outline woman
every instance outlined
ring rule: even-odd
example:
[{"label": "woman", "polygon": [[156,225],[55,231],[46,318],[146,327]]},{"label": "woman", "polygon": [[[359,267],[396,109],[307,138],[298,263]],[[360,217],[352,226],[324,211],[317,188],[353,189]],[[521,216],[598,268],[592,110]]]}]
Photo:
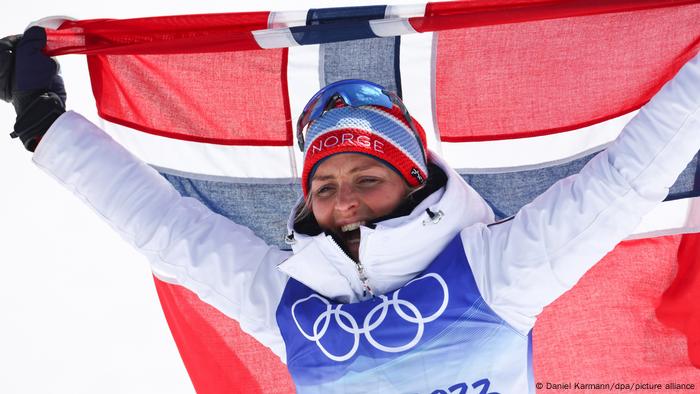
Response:
[{"label": "woman", "polygon": [[46,40],[42,30],[29,29],[17,47],[16,89],[4,96],[12,99],[19,115],[15,133],[34,154],[35,162],[85,201],[151,261],[154,272],[174,277],[204,300],[241,323],[241,327],[271,349],[285,361],[300,392],[453,392],[467,389],[483,393],[534,392],[530,355],[530,332],[540,311],[574,284],[594,264],[634,229],[641,217],[663,199],[673,181],[700,147],[700,126],[695,114],[700,106],[698,58],[693,60],[638,113],[612,145],[587,164],[580,174],[560,181],[510,219],[495,224],[489,207],[461,178],[425,147],[423,131],[396,96],[366,81],[345,81],[325,87],[310,100],[297,125],[305,156],[302,184],[304,199],[290,216],[288,238],[294,252],[290,253],[268,246],[249,230],[213,213],[194,199],[181,197],[159,174],[124,150],[99,129],[74,112],[63,112],[62,84],[56,79],[54,63],[40,54]]}]

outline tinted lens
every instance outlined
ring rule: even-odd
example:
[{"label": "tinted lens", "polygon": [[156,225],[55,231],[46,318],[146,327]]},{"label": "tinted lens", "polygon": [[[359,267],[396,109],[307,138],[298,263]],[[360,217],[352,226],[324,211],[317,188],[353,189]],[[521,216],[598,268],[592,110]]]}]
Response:
[{"label": "tinted lens", "polygon": [[365,105],[377,105],[392,108],[392,102],[390,98],[384,94],[383,89],[381,86],[370,85],[366,84],[355,84],[344,86],[336,92],[342,96],[347,104],[354,107],[357,107]]},{"label": "tinted lens", "polygon": [[326,86],[312,97],[305,107],[299,120],[298,124],[301,128],[305,127],[324,113],[329,102],[336,95],[342,97],[346,104],[355,107],[366,105],[380,105],[391,109],[392,103],[390,98],[385,95],[381,86],[367,81],[357,80],[343,80]]}]

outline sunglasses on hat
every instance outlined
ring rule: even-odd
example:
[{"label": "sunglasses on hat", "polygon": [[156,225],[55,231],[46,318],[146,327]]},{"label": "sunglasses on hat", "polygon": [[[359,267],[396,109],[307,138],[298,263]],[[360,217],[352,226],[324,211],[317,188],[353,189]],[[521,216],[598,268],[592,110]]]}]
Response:
[{"label": "sunglasses on hat", "polygon": [[311,98],[304,108],[297,122],[297,137],[300,150],[304,153],[304,129],[315,120],[322,116],[325,112],[334,108],[346,106],[357,107],[369,105],[381,106],[390,109],[395,105],[399,108],[406,122],[418,141],[422,153],[425,159],[424,148],[411,116],[399,97],[394,93],[377,84],[368,81],[356,79],[348,79],[332,83],[324,87]]}]

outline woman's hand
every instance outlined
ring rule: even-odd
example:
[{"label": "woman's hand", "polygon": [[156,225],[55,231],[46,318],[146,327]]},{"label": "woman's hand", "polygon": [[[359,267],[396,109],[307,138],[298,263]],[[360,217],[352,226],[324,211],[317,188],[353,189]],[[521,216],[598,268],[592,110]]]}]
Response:
[{"label": "woman's hand", "polygon": [[19,137],[26,149],[33,152],[41,139],[51,125],[65,110],[66,94],[62,78],[58,73],[59,67],[57,62],[43,53],[46,42],[46,34],[44,29],[40,27],[31,27],[22,35],[9,36],[0,40],[0,99],[11,102],[15,108],[17,118],[11,138]]},{"label": "woman's hand", "polygon": [[22,37],[22,35],[13,35],[0,39],[0,99],[7,102],[12,102],[13,79],[15,58],[15,50],[18,43]]}]

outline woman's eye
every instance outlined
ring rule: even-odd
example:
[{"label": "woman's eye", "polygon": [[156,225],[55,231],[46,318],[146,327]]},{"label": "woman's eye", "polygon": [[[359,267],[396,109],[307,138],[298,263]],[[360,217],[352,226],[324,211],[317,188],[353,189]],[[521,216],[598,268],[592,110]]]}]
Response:
[{"label": "woman's eye", "polygon": [[361,178],[359,181],[360,184],[365,186],[372,185],[373,185],[379,182],[379,179],[375,178]]},{"label": "woman's eye", "polygon": [[333,190],[333,187],[329,185],[325,185],[318,188],[315,193],[317,195],[323,197],[331,194]]}]

